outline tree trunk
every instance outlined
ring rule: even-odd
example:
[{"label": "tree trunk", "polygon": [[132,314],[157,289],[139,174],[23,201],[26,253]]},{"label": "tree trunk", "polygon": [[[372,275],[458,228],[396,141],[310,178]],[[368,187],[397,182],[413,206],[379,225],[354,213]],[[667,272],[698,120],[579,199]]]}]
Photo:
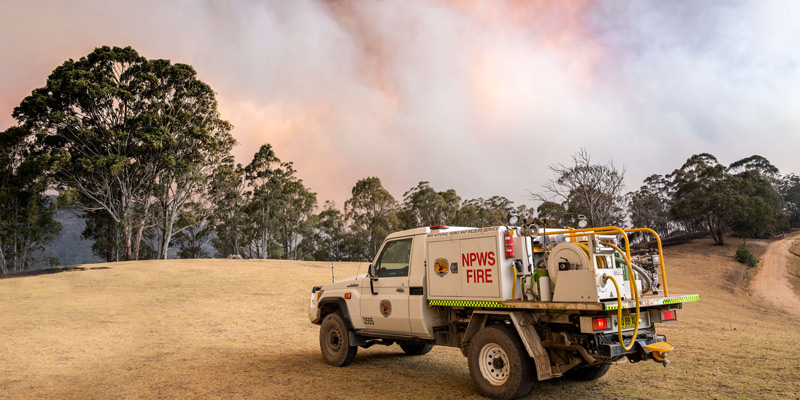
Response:
[{"label": "tree trunk", "polygon": [[132,248],[132,254],[133,260],[139,260],[139,252],[144,229],[144,222],[141,222],[136,228],[133,239]]},{"label": "tree trunk", "polygon": [[12,260],[11,264],[12,272],[17,272],[18,270],[18,256],[19,254],[17,240],[16,235],[14,235],[13,245],[12,249],[13,253],[12,254]]},{"label": "tree trunk", "polygon": [[174,222],[174,215],[170,215],[166,217],[164,229],[162,233],[162,239],[161,248],[159,252],[159,259],[166,260],[168,256],[169,242],[170,244]]},{"label": "tree trunk", "polygon": [[124,244],[125,249],[124,250],[123,261],[129,261],[133,259],[132,244],[132,240],[131,236],[130,227],[125,226],[122,230],[122,240]]},{"label": "tree trunk", "polygon": [[20,258],[20,271],[24,271],[27,265],[29,244],[26,239],[23,242],[22,248],[21,250],[22,254]]},{"label": "tree trunk", "polygon": [[7,274],[8,273],[7,262],[5,257],[5,253],[4,253],[2,240],[0,240],[0,270],[3,274]]}]

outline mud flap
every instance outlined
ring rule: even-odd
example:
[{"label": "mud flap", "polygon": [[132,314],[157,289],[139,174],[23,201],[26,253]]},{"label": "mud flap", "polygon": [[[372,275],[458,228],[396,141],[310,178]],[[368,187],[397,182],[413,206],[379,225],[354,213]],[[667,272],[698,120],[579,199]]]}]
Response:
[{"label": "mud flap", "polygon": [[525,347],[529,354],[533,359],[535,363],[537,374],[537,378],[541,381],[553,378],[549,357],[546,350],[542,345],[538,334],[535,329],[534,322],[535,324],[534,315],[518,311],[516,312],[511,312],[510,315],[515,325]]}]

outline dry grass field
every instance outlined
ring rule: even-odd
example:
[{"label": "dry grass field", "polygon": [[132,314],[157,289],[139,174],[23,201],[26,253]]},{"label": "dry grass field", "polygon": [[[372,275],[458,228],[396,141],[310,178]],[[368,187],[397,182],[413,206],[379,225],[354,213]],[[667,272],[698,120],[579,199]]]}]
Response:
[{"label": "dry grass field", "polygon": [[[466,360],[457,349],[438,347],[423,357],[404,356],[398,346],[361,349],[353,365],[338,369],[325,364],[318,350],[318,328],[307,321],[306,308],[310,286],[330,282],[330,263],[276,261],[174,260],[100,264],[103,268],[0,280],[0,335],[0,398],[90,399],[95,398],[210,398],[373,399],[380,398],[435,399],[478,398],[468,375]],[[705,239],[665,250],[671,293],[700,293],[702,302],[688,304],[678,314],[679,322],[659,326],[675,348],[669,368],[651,362],[616,366],[605,377],[593,382],[549,381],[536,385],[528,398],[601,398],[608,399],[743,398],[800,399],[800,321],[747,293],[754,271],[732,260],[738,242],[732,238],[728,246],[718,248]],[[336,263],[337,279],[355,274],[365,264]],[[767,241],[747,241],[758,256],[766,247]]]}]

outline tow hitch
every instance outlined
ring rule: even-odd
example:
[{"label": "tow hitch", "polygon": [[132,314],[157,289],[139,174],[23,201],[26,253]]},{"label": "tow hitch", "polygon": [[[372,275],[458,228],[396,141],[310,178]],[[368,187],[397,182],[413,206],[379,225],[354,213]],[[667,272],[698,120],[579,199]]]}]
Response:
[{"label": "tow hitch", "polygon": [[650,351],[654,360],[655,361],[661,363],[665,368],[670,362],[667,358],[667,353],[672,350],[673,350],[673,346],[667,342],[663,341],[654,343],[644,346],[644,349]]}]

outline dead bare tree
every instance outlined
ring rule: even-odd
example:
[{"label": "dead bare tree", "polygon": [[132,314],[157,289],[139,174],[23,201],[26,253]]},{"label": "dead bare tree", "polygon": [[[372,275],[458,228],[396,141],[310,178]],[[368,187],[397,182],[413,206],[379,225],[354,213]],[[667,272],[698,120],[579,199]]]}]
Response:
[{"label": "dead bare tree", "polygon": [[602,226],[620,224],[624,218],[623,207],[623,197],[625,168],[619,169],[610,161],[605,164],[593,164],[590,155],[586,149],[582,148],[579,152],[572,156],[572,165],[565,165],[560,163],[549,166],[555,177],[543,184],[544,194],[531,194],[532,199],[540,201],[551,201],[562,205],[568,214],[573,215],[583,214],[587,217],[591,226]]}]

